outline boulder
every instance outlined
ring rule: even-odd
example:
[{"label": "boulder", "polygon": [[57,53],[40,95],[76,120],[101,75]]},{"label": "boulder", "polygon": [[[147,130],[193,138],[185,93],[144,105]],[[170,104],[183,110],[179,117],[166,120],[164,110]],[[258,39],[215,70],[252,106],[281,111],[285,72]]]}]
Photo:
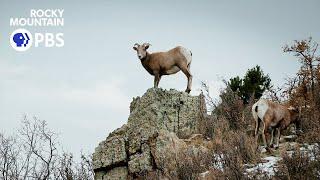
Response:
[{"label": "boulder", "polygon": [[[185,150],[190,149],[191,144],[187,139],[188,145],[183,139],[189,138],[194,134],[199,134],[199,126],[206,111],[203,95],[192,96],[184,92],[180,92],[175,90],[164,90],[157,88],[151,88],[141,97],[134,98],[130,105],[130,113],[127,124],[109,134],[109,136],[96,147],[93,157],[93,166],[95,173],[95,179],[131,179],[152,172],[162,173],[163,177],[168,176],[172,177],[177,175],[171,173],[177,166],[176,158],[177,154]],[[203,136],[195,135],[193,138],[199,141]]]}]

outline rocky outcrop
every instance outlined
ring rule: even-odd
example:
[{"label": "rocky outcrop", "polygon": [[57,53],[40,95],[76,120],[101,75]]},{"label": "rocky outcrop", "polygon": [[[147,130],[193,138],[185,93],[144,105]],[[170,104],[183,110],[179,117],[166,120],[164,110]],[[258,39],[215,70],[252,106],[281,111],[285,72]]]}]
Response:
[{"label": "rocky outcrop", "polygon": [[[205,147],[197,146],[192,145],[192,138],[196,138],[198,143],[200,137],[193,134],[199,134],[199,125],[203,119],[203,116],[206,110],[203,96],[191,96],[185,93],[174,90],[166,90],[150,88],[142,97],[134,98],[130,106],[130,114],[127,124],[109,134],[105,141],[102,141],[96,149],[93,155],[93,163],[95,174],[95,179],[131,179],[145,174],[149,172],[154,172],[161,173],[163,177],[167,176],[174,177],[173,170],[177,167],[176,157],[179,152],[186,151],[190,151],[190,147],[194,148],[190,152],[204,151]],[[183,140],[190,138],[189,140]]]}]

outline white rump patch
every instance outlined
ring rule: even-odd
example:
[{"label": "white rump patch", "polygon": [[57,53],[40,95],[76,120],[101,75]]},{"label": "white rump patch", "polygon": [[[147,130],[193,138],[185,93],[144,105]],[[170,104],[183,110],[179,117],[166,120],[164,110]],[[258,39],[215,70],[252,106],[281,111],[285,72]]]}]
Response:
[{"label": "white rump patch", "polygon": [[192,59],[191,51],[183,47],[180,47],[180,52],[184,55],[187,60],[187,64],[189,65],[191,63]]},{"label": "white rump patch", "polygon": [[263,99],[261,99],[253,105],[255,106],[253,107],[258,106],[258,112],[256,112],[258,117],[259,117],[262,121],[265,114],[268,109],[268,104],[267,100]]}]

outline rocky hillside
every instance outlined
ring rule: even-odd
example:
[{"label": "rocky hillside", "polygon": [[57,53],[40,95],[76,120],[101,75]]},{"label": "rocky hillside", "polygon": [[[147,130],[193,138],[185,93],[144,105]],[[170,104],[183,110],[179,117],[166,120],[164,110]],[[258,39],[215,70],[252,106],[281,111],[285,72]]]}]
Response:
[{"label": "rocky hillside", "polygon": [[109,136],[96,147],[93,157],[93,163],[95,174],[95,179],[129,179],[141,176],[147,173],[153,172],[156,177],[178,177],[174,170],[177,166],[176,157],[181,153],[197,153],[201,151],[203,153],[208,145],[208,141],[203,138],[199,131],[199,126],[205,115],[206,109],[203,96],[191,96],[185,93],[174,90],[166,90],[150,88],[142,97],[134,98],[130,106],[130,115],[126,124],[109,134]]},{"label": "rocky hillside", "polygon": [[[250,130],[249,123],[252,118],[250,111],[246,112],[251,106],[244,108],[231,99],[237,97],[230,95],[222,98],[223,103],[218,106],[217,110],[221,109],[208,117],[203,95],[193,96],[174,90],[164,90],[151,88],[141,97],[134,98],[130,105],[130,113],[127,123],[114,131],[96,147],[93,157],[93,166],[96,180],[109,179],[195,179],[199,180],[214,179],[288,179],[288,177],[299,177],[294,179],[299,179],[301,173],[310,173],[315,177],[319,177],[319,170],[320,146],[316,143],[311,144],[298,142],[295,134],[289,128],[285,136],[281,137],[280,149],[273,149],[271,153],[263,152],[264,148],[259,147],[257,152],[257,146]],[[236,127],[230,126],[230,122],[240,122],[243,126]],[[296,166],[300,168],[290,168]]]}]

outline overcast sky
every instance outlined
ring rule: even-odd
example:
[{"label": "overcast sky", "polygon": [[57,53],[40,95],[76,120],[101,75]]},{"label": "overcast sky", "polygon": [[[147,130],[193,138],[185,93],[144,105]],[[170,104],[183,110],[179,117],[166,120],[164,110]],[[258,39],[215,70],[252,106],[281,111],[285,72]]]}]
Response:
[{"label": "overcast sky", "polygon": [[[255,0],[237,1],[188,1],[184,0],[134,1],[107,0],[85,1],[37,1],[33,0],[23,1],[14,0],[8,1],[0,0],[0,131],[11,135],[19,128],[23,115],[34,116],[47,121],[52,129],[59,133],[60,141],[65,150],[78,154],[82,150],[86,152],[93,152],[95,147],[113,130],[126,123],[129,112],[129,104],[133,97],[140,96],[149,88],[153,86],[153,78],[143,68],[132,47],[134,43],[150,42],[150,52],[167,50],[177,45],[181,45],[191,50],[193,54],[191,70],[194,76],[192,94],[199,94],[199,80],[208,82],[214,97],[218,98],[218,92],[222,86],[221,77],[228,78],[238,75],[243,76],[246,70],[258,64],[271,78],[274,85],[282,85],[284,78],[297,72],[299,65],[293,56],[282,52],[282,48],[285,44],[311,36],[320,43],[320,1],[316,0],[301,1],[297,0],[285,0],[259,1]],[[17,52],[9,45],[9,36],[16,27],[9,27],[10,17],[28,17],[31,9],[64,9],[65,27],[24,27],[32,32],[64,32],[65,47],[60,48],[32,48],[25,52]],[[159,86],[168,89],[173,88],[184,91],[187,81],[181,72],[175,75],[162,78]]]}]

